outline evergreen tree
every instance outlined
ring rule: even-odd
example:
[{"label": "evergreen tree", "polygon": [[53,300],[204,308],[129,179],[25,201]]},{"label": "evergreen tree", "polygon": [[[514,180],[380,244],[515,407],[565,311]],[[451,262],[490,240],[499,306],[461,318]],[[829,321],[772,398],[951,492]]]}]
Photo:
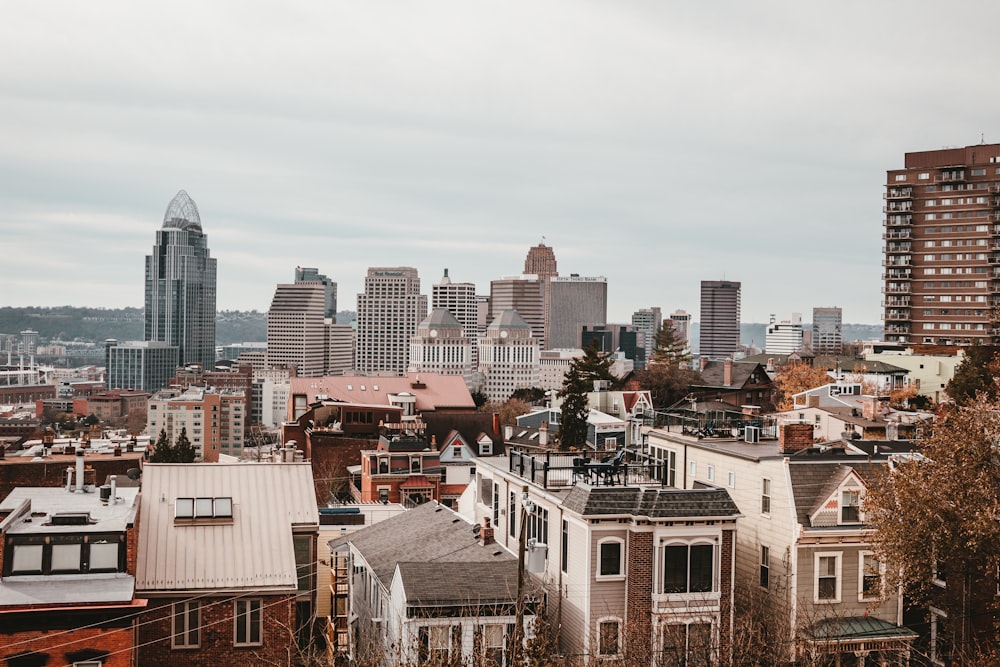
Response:
[{"label": "evergreen tree", "polygon": [[587,420],[589,412],[587,393],[592,390],[592,381],[585,379],[581,372],[578,360],[573,360],[564,378],[563,386],[558,395],[563,399],[561,407],[560,422],[560,449],[581,448],[585,446],[587,434]]},{"label": "evergreen tree", "polygon": [[613,386],[619,379],[610,371],[612,360],[610,356],[600,351],[597,340],[593,340],[584,350],[584,356],[573,361],[571,365],[575,365],[580,375],[582,381],[590,383],[591,387],[588,391],[593,390],[593,380],[606,380]]},{"label": "evergreen tree", "polygon": [[654,347],[649,364],[666,364],[674,367],[686,364],[691,361],[691,356],[685,342],[678,337],[676,332],[672,325],[665,325],[659,329],[654,338]]},{"label": "evergreen tree", "polygon": [[186,427],[182,427],[181,431],[176,441],[174,448],[174,462],[181,463],[193,463],[196,457],[196,451],[192,445],[186,433]]},{"label": "evergreen tree", "polygon": [[161,429],[160,433],[154,445],[154,447],[149,459],[150,463],[167,463],[174,462],[175,452],[174,446],[170,442],[165,429]]},{"label": "evergreen tree", "polygon": [[982,392],[991,398],[997,398],[999,389],[993,379],[1000,374],[1000,359],[997,354],[997,347],[975,345],[965,349],[963,361],[956,367],[953,377],[946,386],[946,391],[950,398],[958,405],[968,405],[973,403],[978,393]]}]

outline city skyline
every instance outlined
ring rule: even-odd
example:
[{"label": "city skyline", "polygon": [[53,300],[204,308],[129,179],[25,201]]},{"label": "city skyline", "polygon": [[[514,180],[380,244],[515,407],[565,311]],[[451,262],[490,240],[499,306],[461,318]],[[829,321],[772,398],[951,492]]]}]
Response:
[{"label": "city skyline", "polygon": [[[1000,6],[974,1],[970,14],[933,12],[929,3],[830,8],[771,3],[676,6],[645,1],[610,5],[510,3],[494,11],[461,3],[393,7],[390,13],[360,4],[290,9],[263,4],[183,4],[166,7],[60,5],[57,13],[28,4],[12,8],[0,30],[0,51],[16,66],[0,71],[0,119],[7,131],[0,159],[0,228],[3,232],[2,305],[139,307],[143,301],[141,256],[171,194],[183,188],[199,203],[218,262],[218,308],[266,311],[274,289],[295,266],[318,267],[340,286],[340,308],[352,309],[369,266],[413,266],[430,281],[449,268],[451,276],[487,295],[490,281],[520,272],[526,250],[542,240],[554,249],[561,273],[608,277],[608,322],[626,323],[637,308],[687,309],[697,322],[700,280],[741,281],[743,321],[766,322],[770,313],[811,312],[814,307],[838,304],[845,322],[878,324],[881,315],[882,199],[886,170],[901,169],[903,152],[998,141],[993,113],[1000,94],[981,82],[1000,49],[989,30]],[[904,52],[892,35],[941,48]],[[958,68],[941,54],[959,48],[969,63]],[[954,104],[975,91],[976,105]],[[176,49],[143,48],[169,41]]]}]

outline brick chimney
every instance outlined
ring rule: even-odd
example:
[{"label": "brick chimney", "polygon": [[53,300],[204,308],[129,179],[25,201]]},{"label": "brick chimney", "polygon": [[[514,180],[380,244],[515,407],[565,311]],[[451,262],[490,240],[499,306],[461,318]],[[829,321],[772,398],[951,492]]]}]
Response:
[{"label": "brick chimney", "polygon": [[807,449],[813,445],[813,425],[806,423],[800,423],[793,422],[781,424],[779,431],[779,442],[781,453],[792,453]]},{"label": "brick chimney", "polygon": [[481,524],[480,537],[479,542],[481,546],[487,546],[492,544],[495,542],[494,537],[494,529],[488,516],[483,516]]},{"label": "brick chimney", "polygon": [[733,362],[730,358],[723,361],[723,386],[731,386],[733,378]]}]

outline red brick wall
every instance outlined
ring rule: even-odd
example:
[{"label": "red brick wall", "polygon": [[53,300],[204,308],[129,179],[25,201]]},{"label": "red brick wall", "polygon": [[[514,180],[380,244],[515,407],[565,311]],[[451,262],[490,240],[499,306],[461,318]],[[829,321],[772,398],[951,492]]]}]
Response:
[{"label": "red brick wall", "polygon": [[[626,590],[626,641],[632,643],[640,640],[651,641],[651,629],[653,566],[654,550],[652,532],[630,532],[628,536],[627,554],[628,556]],[[643,650],[639,649],[638,654],[642,656]]]},{"label": "red brick wall", "polygon": [[294,637],[294,596],[258,596],[248,595],[244,597],[262,599],[263,617],[262,646],[234,646],[234,607],[233,596],[201,599],[201,622],[200,647],[192,649],[172,649],[170,638],[172,632],[171,615],[172,603],[190,598],[165,599],[150,599],[148,612],[143,615],[139,635],[139,664],[144,665],[183,665],[187,667],[248,667],[248,665],[289,664],[289,656],[295,656]]},{"label": "red brick wall", "polygon": [[719,633],[720,637],[720,664],[728,664],[733,630],[734,578],[734,560],[735,530],[723,530],[720,560],[720,602],[721,608]]},{"label": "red brick wall", "polygon": [[[131,667],[137,664],[134,659],[135,619],[111,620],[103,623],[101,617],[69,611],[56,613],[17,614],[16,618],[6,617],[0,620],[0,663],[7,664],[6,658],[36,651],[48,655],[47,665],[68,665],[86,659],[101,659],[106,667]],[[84,628],[96,622],[97,626]]]},{"label": "red brick wall", "polygon": [[806,423],[787,423],[781,425],[779,431],[779,443],[782,452],[793,452],[809,448],[813,445],[814,440],[813,425]]}]

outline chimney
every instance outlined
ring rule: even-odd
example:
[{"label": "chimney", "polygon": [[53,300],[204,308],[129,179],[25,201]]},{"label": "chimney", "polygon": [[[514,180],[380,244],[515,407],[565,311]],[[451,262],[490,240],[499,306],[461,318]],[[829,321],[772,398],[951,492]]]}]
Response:
[{"label": "chimney", "polygon": [[493,413],[492,417],[493,431],[493,436],[498,437],[501,431],[500,428],[500,419],[498,413]]},{"label": "chimney", "polygon": [[109,504],[115,504],[117,501],[117,475],[109,475],[110,487],[110,495]]},{"label": "chimney", "polygon": [[75,492],[82,492],[84,484],[84,454],[82,450],[78,450],[76,453],[75,486]]},{"label": "chimney", "polygon": [[781,452],[787,454],[796,452],[810,448],[813,444],[813,425],[806,423],[791,422],[782,424],[779,431],[779,443]]},{"label": "chimney", "polygon": [[483,516],[481,524],[480,537],[479,542],[481,546],[487,546],[494,543],[494,529],[491,524],[489,516]]},{"label": "chimney", "polygon": [[121,457],[122,455],[122,451],[121,447],[119,443],[116,443],[113,450],[113,456],[116,457]]},{"label": "chimney", "polygon": [[544,446],[548,446],[548,424],[546,421],[542,421],[539,430],[539,445]]},{"label": "chimney", "polygon": [[730,359],[726,359],[723,363],[723,386],[732,386],[732,381],[733,361]]},{"label": "chimney", "polygon": [[704,371],[709,361],[709,359],[708,358],[704,356],[700,358],[700,371]]},{"label": "chimney", "polygon": [[510,440],[513,436],[513,426],[507,425],[504,428],[504,440]]}]

